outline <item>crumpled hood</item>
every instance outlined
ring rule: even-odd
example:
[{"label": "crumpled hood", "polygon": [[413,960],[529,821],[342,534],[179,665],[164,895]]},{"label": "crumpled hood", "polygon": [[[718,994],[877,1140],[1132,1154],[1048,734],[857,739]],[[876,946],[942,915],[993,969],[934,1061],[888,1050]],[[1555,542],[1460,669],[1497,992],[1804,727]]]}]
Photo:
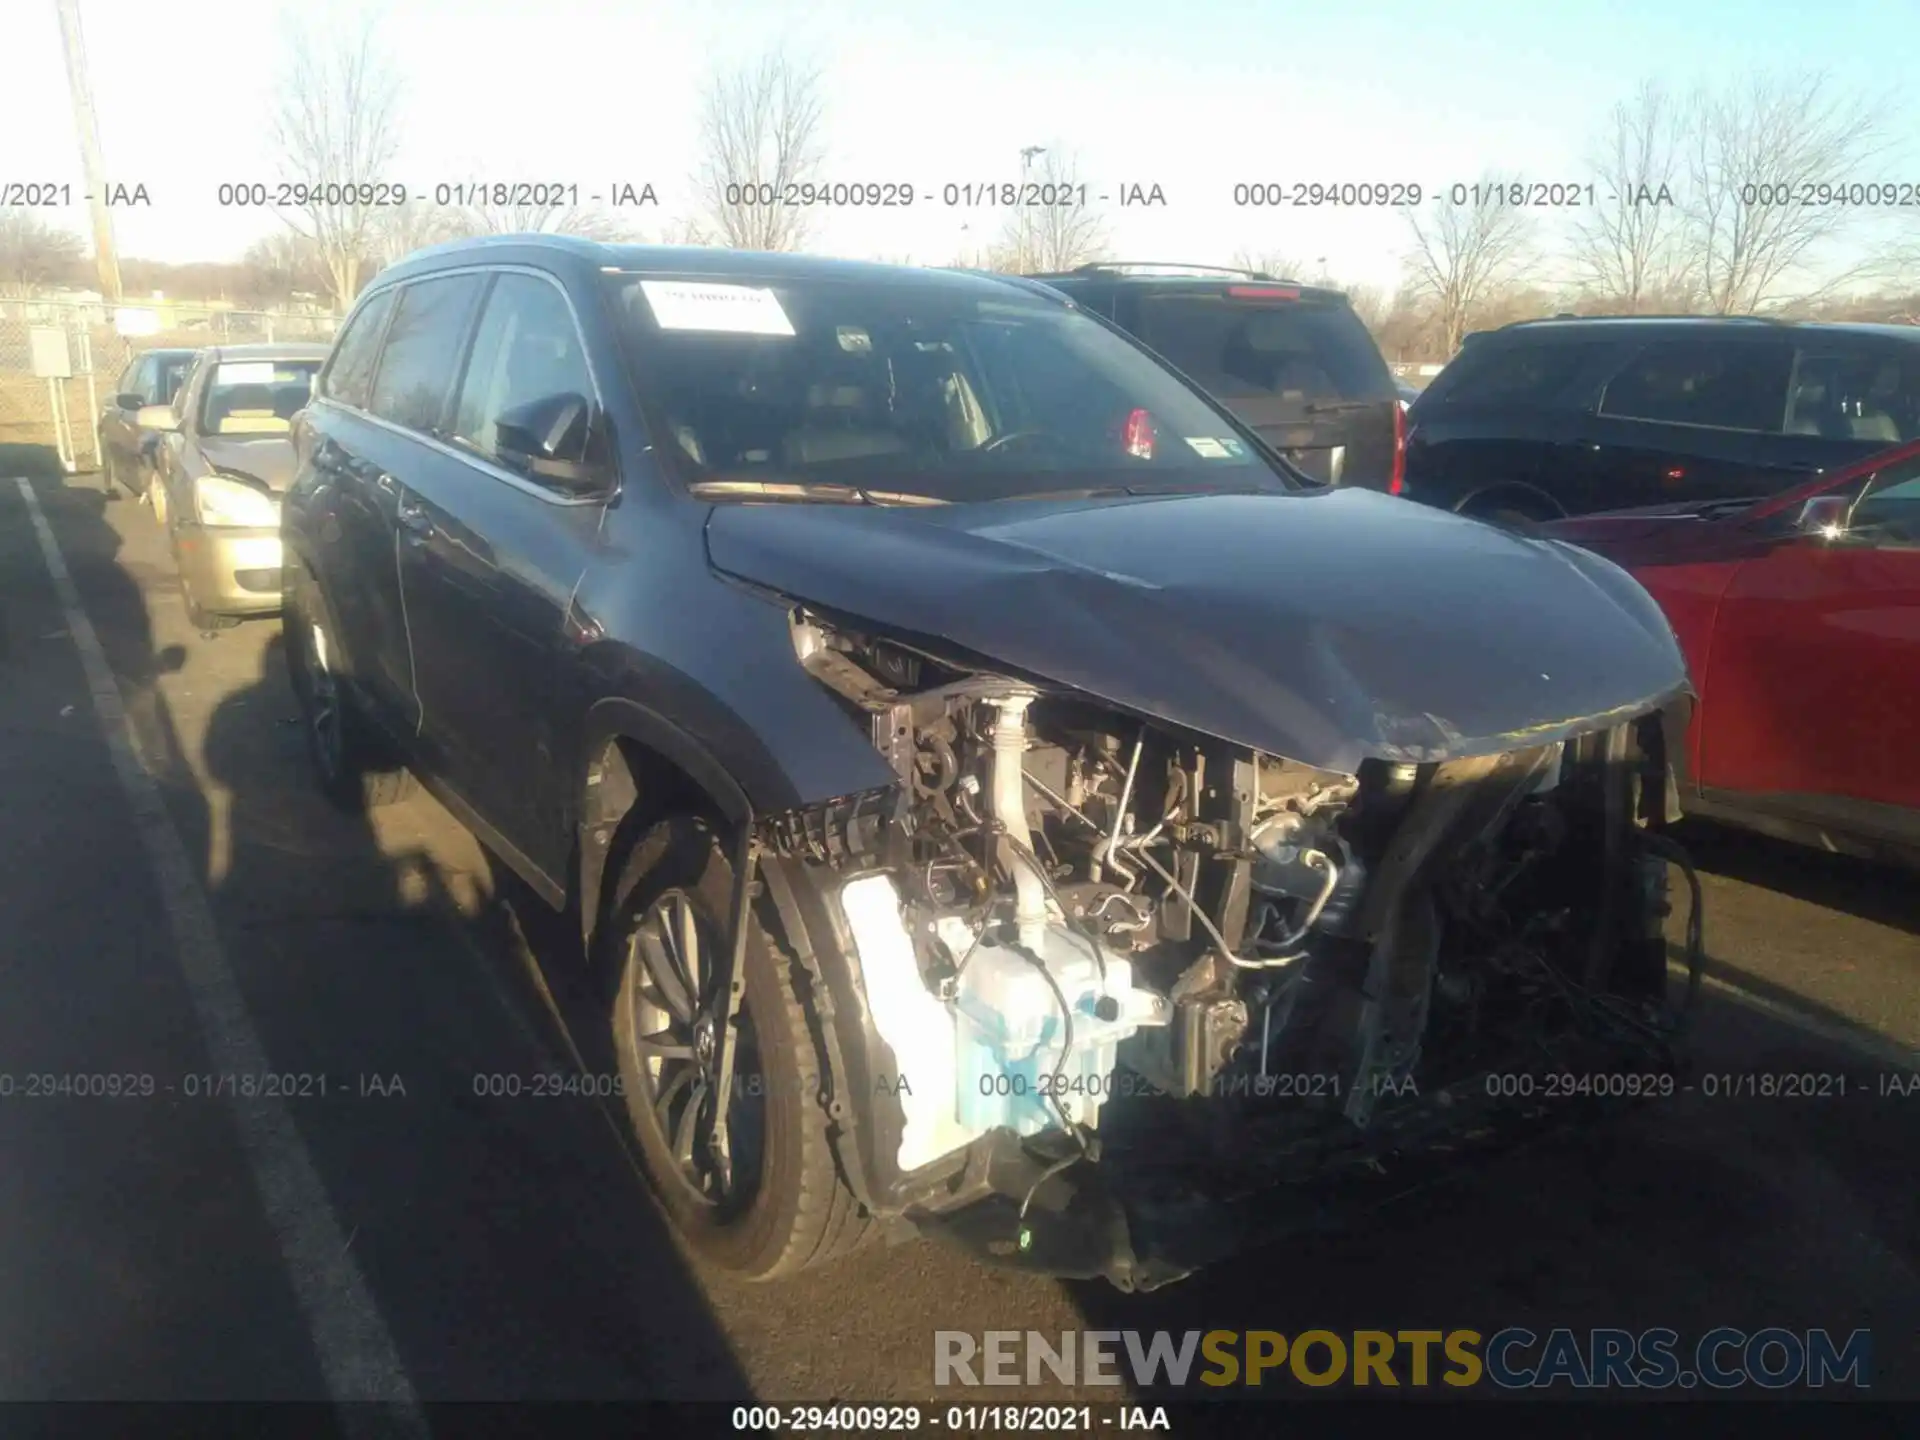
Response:
[{"label": "crumpled hood", "polygon": [[718,506],[706,525],[710,560],[719,570],[898,633],[944,640],[991,660],[1143,714],[1321,768],[1351,773],[1364,757],[1421,763],[1534,745],[1643,712],[1688,690],[1685,662],[1662,613],[1634,579],[1600,557],[1378,493],[1337,490],[1283,495],[1220,494],[1072,502],[1033,500],[928,508],[763,504]]},{"label": "crumpled hood", "polygon": [[196,442],[201,454],[212,468],[249,477],[263,484],[276,493],[283,492],[295,477],[296,457],[290,436],[280,435],[252,436],[216,435],[197,437]]}]

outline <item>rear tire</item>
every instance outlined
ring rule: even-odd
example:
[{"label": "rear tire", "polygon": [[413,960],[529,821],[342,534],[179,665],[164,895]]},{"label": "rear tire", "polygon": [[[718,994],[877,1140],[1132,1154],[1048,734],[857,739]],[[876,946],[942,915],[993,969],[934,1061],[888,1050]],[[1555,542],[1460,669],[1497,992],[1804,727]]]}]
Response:
[{"label": "rear tire", "polygon": [[317,586],[304,574],[286,597],[283,622],[289,676],[300,709],[309,757],[322,793],[344,812],[356,813],[398,802],[414,789],[413,775],[395,761],[377,733],[357,710],[349,684],[331,668],[337,653],[331,638],[338,633]]},{"label": "rear tire", "polygon": [[799,985],[796,962],[755,917],[749,936],[729,1113],[730,1148],[736,1161],[730,1184],[699,1164],[710,1132],[712,1069],[716,1013],[723,1013],[734,874],[711,822],[683,815],[656,824],[634,847],[618,879],[603,959],[620,970],[612,1027],[629,1115],[656,1192],[682,1238],[701,1259],[745,1279],[768,1280],[799,1272],[857,1248],[875,1229],[840,1175],[821,1102],[824,1070]]}]

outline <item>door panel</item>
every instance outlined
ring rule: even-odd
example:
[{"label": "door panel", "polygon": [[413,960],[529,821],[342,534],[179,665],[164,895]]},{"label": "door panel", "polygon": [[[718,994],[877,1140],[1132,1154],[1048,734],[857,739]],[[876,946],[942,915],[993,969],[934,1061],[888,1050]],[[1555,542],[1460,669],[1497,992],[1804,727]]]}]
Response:
[{"label": "door panel", "polygon": [[342,634],[337,640],[357,687],[375,711],[375,717],[399,734],[411,732],[417,719],[399,601],[393,513],[396,492],[380,485],[382,432],[362,414],[398,290],[372,294],[348,321],[316,391],[321,398],[304,413],[295,446],[301,455],[301,478],[296,487],[310,494],[321,586]]},{"label": "door panel", "polygon": [[1740,567],[1723,601],[1710,655],[1702,746],[1702,781],[1716,789],[1768,796],[1900,806],[1920,816],[1920,570],[1920,462],[1908,462],[1901,475],[1878,477],[1854,511],[1853,534],[1837,542],[1795,536]]},{"label": "door panel", "polygon": [[552,728],[569,642],[563,629],[575,586],[594,544],[602,505],[569,499],[532,481],[500,438],[498,420],[519,406],[565,393],[594,399],[594,385],[564,292],[550,280],[516,271],[499,274],[487,298],[448,425],[448,443],[411,479],[401,545],[401,572],[421,706],[421,741],[469,805],[548,876],[564,877],[569,839],[559,807],[571,787],[554,770],[562,747]]},{"label": "door panel", "polygon": [[340,638],[357,686],[385,727],[403,737],[417,730],[418,708],[398,579],[396,514],[400,491],[394,472],[412,469],[404,450],[414,443],[357,415],[330,409],[317,425],[311,467],[320,486],[324,518],[319,532],[324,554],[326,599],[344,633]]}]

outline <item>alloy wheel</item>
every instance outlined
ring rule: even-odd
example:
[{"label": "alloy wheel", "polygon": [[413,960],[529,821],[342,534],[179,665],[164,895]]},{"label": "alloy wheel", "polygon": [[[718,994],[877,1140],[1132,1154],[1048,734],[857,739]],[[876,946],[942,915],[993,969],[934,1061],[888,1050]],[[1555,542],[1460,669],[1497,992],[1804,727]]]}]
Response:
[{"label": "alloy wheel", "polygon": [[673,1160],[678,1181],[707,1206],[725,1210],[747,1199],[759,1175],[766,1123],[766,1090],[749,1015],[744,1007],[739,1014],[727,1113],[727,1141],[723,1151],[714,1145],[720,1033],[726,1001],[726,950],[685,891],[673,889],[653,901],[633,934],[632,959],[638,962],[638,982],[630,992],[630,1021],[648,1109]]}]

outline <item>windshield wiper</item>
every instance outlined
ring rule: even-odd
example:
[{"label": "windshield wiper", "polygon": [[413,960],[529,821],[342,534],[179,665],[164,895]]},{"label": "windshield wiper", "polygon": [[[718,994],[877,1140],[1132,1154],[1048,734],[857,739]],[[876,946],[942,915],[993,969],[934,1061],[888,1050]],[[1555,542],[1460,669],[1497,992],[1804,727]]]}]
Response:
[{"label": "windshield wiper", "polygon": [[951,502],[938,497],[908,492],[885,491],[834,483],[803,480],[772,480],[717,478],[691,482],[689,492],[697,498],[714,499],[737,498],[808,503],[823,503],[919,506],[943,505]]}]

